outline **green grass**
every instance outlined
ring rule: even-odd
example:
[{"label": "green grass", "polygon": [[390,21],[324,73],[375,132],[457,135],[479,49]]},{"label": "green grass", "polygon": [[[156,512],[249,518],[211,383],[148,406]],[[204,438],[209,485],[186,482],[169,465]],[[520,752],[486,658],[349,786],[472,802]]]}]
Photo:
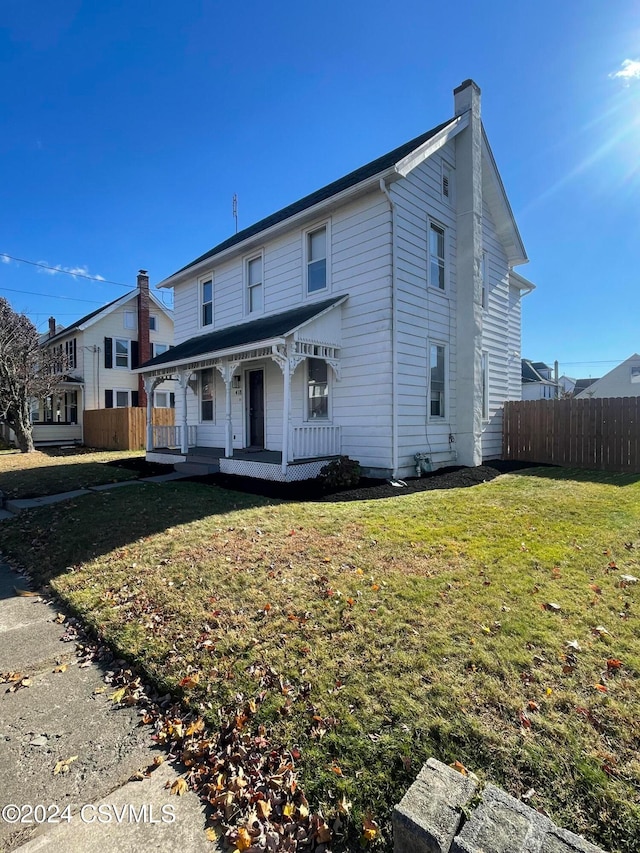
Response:
[{"label": "green grass", "polygon": [[45,450],[24,454],[16,450],[0,452],[0,489],[10,498],[19,499],[49,495],[107,483],[132,479],[138,476],[135,471],[105,465],[104,463],[118,459],[143,456],[143,453],[127,451],[99,451],[77,448],[69,449],[51,448]]},{"label": "green grass", "polygon": [[[381,849],[389,849],[389,814],[429,755],[449,763],[456,761],[517,797],[534,787],[534,807],[543,808],[561,824],[616,853],[635,851],[640,812],[639,584],[620,586],[620,574],[640,575],[640,480],[636,477],[537,469],[467,489],[434,491],[369,502],[287,504],[188,483],[174,483],[91,496],[0,525],[0,549],[48,583],[110,643],[140,665],[150,677],[174,689],[189,671],[200,672],[200,683],[186,698],[193,703],[209,703],[212,723],[219,707],[268,691],[254,722],[270,725],[276,742],[301,747],[303,780],[309,798],[329,816],[343,794],[354,804],[349,834],[341,849],[356,849],[361,816],[370,811],[382,825]],[[285,689],[266,678],[267,666],[277,670]],[[610,659],[622,661],[619,670],[606,667]],[[581,652],[566,647],[577,639]]]}]

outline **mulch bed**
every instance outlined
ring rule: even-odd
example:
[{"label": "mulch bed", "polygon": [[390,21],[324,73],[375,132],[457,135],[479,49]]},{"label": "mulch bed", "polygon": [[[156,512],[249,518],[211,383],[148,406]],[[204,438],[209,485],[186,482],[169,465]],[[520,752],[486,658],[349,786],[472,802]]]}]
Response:
[{"label": "mulch bed", "polygon": [[336,502],[379,499],[436,489],[462,488],[487,482],[504,473],[535,467],[533,463],[493,460],[485,465],[474,467],[455,466],[442,468],[418,478],[411,478],[398,482],[406,485],[393,486],[389,480],[361,478],[358,487],[330,492],[323,492],[318,480],[308,480],[291,483],[281,483],[220,473],[184,478],[190,481],[213,485],[232,490],[273,498],[294,501]]},{"label": "mulch bed", "polygon": [[149,462],[143,457],[130,457],[111,461],[104,463],[105,465],[136,471],[140,477],[155,476],[171,473],[174,469],[173,465],[164,464],[153,462]]}]

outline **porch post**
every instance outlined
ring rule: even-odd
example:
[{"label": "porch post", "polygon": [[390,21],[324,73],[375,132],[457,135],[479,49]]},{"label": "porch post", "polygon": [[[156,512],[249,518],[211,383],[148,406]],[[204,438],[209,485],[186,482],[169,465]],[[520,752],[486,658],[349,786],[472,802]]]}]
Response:
[{"label": "porch post", "polygon": [[184,456],[188,454],[188,434],[187,411],[187,400],[188,380],[190,373],[184,372],[179,372],[178,377],[179,384],[182,390],[182,417],[181,440],[181,452]]},{"label": "porch post", "polygon": [[152,417],[153,413],[152,404],[154,381],[152,377],[143,377],[143,381],[146,398],[146,414],[147,418],[146,441],[146,451],[151,452],[154,446],[153,437],[153,430]]},{"label": "porch post", "polygon": [[233,375],[230,370],[227,370],[227,374],[224,378],[225,384],[225,424],[226,428],[225,433],[225,457],[230,458],[233,454],[233,435],[232,412],[232,397],[231,393],[232,387],[232,379]]},{"label": "porch post", "polygon": [[287,466],[289,459],[289,443],[290,421],[291,395],[291,367],[289,357],[285,355],[283,367],[283,380],[284,384],[283,405],[282,447],[282,474],[286,475]]}]

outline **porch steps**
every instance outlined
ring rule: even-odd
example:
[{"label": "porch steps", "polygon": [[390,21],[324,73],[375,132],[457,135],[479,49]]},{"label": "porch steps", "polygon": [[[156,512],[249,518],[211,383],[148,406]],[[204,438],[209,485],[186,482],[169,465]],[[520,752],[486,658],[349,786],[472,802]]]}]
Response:
[{"label": "porch steps", "polygon": [[219,472],[219,463],[215,460],[211,459],[206,461],[197,461],[181,462],[174,465],[175,471],[183,475],[201,476]]}]

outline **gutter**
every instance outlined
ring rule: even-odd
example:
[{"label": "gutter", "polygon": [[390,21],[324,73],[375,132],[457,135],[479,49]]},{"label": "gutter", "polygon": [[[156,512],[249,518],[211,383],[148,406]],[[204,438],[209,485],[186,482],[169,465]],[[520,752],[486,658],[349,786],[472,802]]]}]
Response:
[{"label": "gutter", "polygon": [[397,317],[397,281],[396,208],[383,178],[380,178],[379,183],[380,189],[387,199],[389,203],[391,214],[391,228],[392,232],[391,249],[392,258],[391,283],[391,300],[392,367],[392,477],[398,477],[398,386],[397,331],[398,322]]}]

